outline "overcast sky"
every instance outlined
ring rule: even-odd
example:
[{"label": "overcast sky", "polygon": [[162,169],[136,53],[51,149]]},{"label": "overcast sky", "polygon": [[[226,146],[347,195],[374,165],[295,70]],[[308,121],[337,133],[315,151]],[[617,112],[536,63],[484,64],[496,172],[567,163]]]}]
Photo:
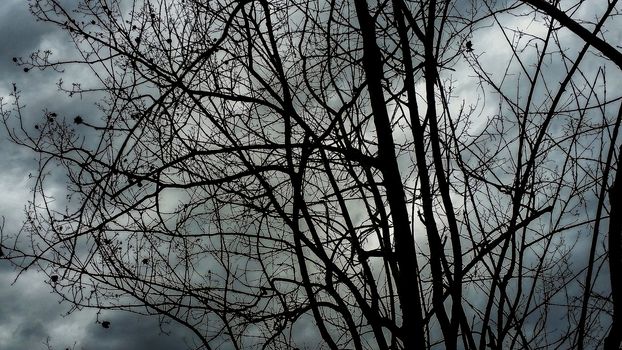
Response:
[{"label": "overcast sky", "polygon": [[[44,342],[49,338],[53,349],[121,350],[126,349],[187,349],[185,342],[192,339],[180,329],[169,326],[170,336],[162,335],[156,318],[141,317],[121,312],[103,312],[99,319],[111,321],[110,329],[104,329],[97,321],[96,313],[91,310],[75,312],[68,316],[64,316],[71,306],[66,303],[59,303],[59,299],[43,281],[46,276],[33,271],[25,273],[14,285],[15,272],[7,262],[0,260],[0,350],[46,349]],[[24,101],[28,106],[29,118],[36,118],[45,107],[67,112],[92,108],[92,104],[77,99],[69,100],[58,93],[55,84],[60,77],[59,73],[34,71],[26,73],[12,62],[12,57],[26,57],[38,48],[61,47],[67,44],[64,34],[56,31],[54,27],[35,21],[28,11],[26,0],[0,0],[0,96],[7,96],[11,88],[11,83],[15,82],[23,94]],[[6,133],[2,132],[0,138],[0,214],[6,218],[5,231],[8,235],[19,228],[24,218],[24,208],[29,196],[29,188],[32,184],[28,179],[28,175],[36,170],[35,155],[6,141]],[[64,75],[65,81],[71,81],[71,76]]]},{"label": "overcast sky", "polygon": [[[60,303],[58,298],[44,282],[45,275],[32,271],[26,272],[14,283],[16,273],[8,263],[0,260],[0,350],[35,349],[47,349],[44,343],[48,337],[54,349],[120,350],[125,349],[185,349],[192,340],[191,336],[181,328],[169,326],[170,335],[161,334],[157,319],[136,316],[120,312],[103,312],[98,319],[111,321],[111,327],[105,330],[97,321],[97,316],[93,310],[77,311],[66,317],[70,304]],[[92,103],[78,99],[69,99],[58,93],[55,85],[61,75],[54,72],[31,71],[26,73],[12,62],[12,57],[26,57],[36,49],[53,47],[70,50],[64,33],[59,32],[52,26],[35,22],[28,11],[26,0],[0,0],[0,97],[9,94],[12,83],[16,83],[22,94],[23,102],[28,105],[29,118],[35,120],[44,108],[49,108],[62,112],[79,114],[90,108],[94,110]],[[0,213],[6,220],[5,233],[10,234],[19,229],[24,219],[24,207],[30,195],[29,188],[32,184],[27,176],[36,171],[36,161],[33,154],[8,142],[3,131],[0,136]],[[494,54],[492,40],[482,37],[474,40],[476,51],[486,42],[488,51]],[[71,82],[71,75],[80,73],[71,71],[62,76],[64,80]],[[463,97],[476,92],[460,90],[462,86],[457,86],[457,90]],[[612,34],[620,44],[620,31]]]}]

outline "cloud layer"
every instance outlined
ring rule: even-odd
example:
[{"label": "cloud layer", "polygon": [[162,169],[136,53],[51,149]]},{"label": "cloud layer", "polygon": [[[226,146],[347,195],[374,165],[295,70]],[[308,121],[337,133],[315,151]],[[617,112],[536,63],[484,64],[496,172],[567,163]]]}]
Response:
[{"label": "cloud layer", "polygon": [[[163,327],[168,334],[162,334],[157,317],[148,317],[121,312],[104,311],[99,316],[99,320],[107,320],[112,323],[109,329],[105,329],[97,321],[95,310],[82,310],[66,315],[71,305],[59,301],[59,297],[52,293],[50,286],[44,282],[45,275],[32,271],[27,271],[14,283],[16,275],[11,266],[3,260],[0,264],[0,350],[46,349],[46,339],[53,349],[121,350],[126,349],[182,349],[191,343],[192,337],[182,329],[173,325]],[[59,51],[69,44],[64,35],[52,26],[36,21],[28,11],[27,3],[20,0],[3,0],[0,4],[0,96],[8,96],[13,82],[17,85],[28,107],[28,117],[35,125],[43,109],[57,110],[61,114],[70,116],[77,113],[84,113],[84,108],[93,108],[79,99],[69,99],[58,92],[55,85],[60,77],[57,72],[24,71],[13,62],[13,57],[25,58],[38,49],[55,48]],[[4,234],[14,234],[20,227],[25,217],[24,207],[30,196],[31,181],[28,176],[36,170],[36,161],[32,153],[9,142],[4,133],[0,140],[0,192],[0,213],[5,219]],[[70,82],[71,76],[63,75],[64,79]]]}]

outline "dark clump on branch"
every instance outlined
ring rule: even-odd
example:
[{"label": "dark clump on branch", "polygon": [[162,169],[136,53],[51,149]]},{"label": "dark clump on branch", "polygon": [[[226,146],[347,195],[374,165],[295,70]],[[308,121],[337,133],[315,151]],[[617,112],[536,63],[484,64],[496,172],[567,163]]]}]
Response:
[{"label": "dark clump on branch", "polygon": [[467,41],[465,45],[466,47],[466,51],[468,52],[472,52],[473,50],[473,45],[471,41],[469,41],[471,40]]}]

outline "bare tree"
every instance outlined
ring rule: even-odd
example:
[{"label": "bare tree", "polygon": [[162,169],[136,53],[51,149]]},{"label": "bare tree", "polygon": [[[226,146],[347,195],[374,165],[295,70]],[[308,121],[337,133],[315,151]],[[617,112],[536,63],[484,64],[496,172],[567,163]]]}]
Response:
[{"label": "bare tree", "polygon": [[[73,7],[56,0],[30,1],[32,14],[68,32],[79,56],[56,62],[49,51],[13,59],[28,72],[84,64],[94,76],[68,88],[60,81],[59,88],[71,95],[98,93],[100,115],[61,115],[47,110],[35,126],[27,119],[15,85],[10,106],[1,105],[8,136],[40,155],[40,166],[26,224],[20,232],[2,238],[4,256],[20,268],[40,267],[57,293],[76,306],[156,314],[189,328],[196,336],[198,348],[292,348],[310,346],[333,349],[480,349],[597,348],[607,340],[609,350],[619,347],[621,293],[613,273],[620,270],[620,227],[609,216],[619,212],[618,186],[608,185],[617,173],[620,95],[609,96],[610,79],[619,79],[620,52],[602,36],[620,6],[611,0],[592,24],[573,19],[582,2],[565,7],[537,0],[501,3],[449,1],[367,0],[304,1],[82,0]],[[66,177],[66,198],[49,193],[60,169]],[[583,46],[567,49],[570,31],[584,40]],[[486,52],[493,37],[497,53]],[[530,27],[515,25],[515,20],[530,22]]]}]

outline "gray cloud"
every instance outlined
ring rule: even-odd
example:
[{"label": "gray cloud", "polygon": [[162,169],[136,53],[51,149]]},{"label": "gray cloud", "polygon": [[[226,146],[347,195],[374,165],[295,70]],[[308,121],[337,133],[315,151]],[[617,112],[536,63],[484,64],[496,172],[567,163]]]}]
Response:
[{"label": "gray cloud", "polygon": [[37,46],[43,40],[44,36],[48,30],[48,26],[34,21],[31,15],[28,11],[24,1],[14,0],[5,0],[0,3],[0,47],[2,47],[0,58],[0,76],[8,80],[17,78],[18,70],[15,69],[15,65],[12,61],[12,57],[26,57],[30,55],[32,48]]},{"label": "gray cloud", "polygon": [[167,334],[160,333],[157,318],[153,317],[146,317],[138,315],[132,315],[125,313],[113,313],[108,317],[104,316],[99,319],[110,321],[110,328],[106,329],[100,325],[93,322],[86,330],[86,334],[82,341],[85,348],[96,350],[144,349],[156,350],[175,349],[186,349],[186,343],[191,339],[189,334],[179,327],[175,326],[165,326],[164,328]]},{"label": "gray cloud", "polygon": [[29,272],[20,277],[15,284],[11,286],[15,274],[4,272],[0,275],[0,350],[45,349],[44,342],[48,337],[54,350],[68,348],[98,350],[148,349],[153,350],[178,349],[187,349],[186,344],[191,344],[192,336],[184,329],[174,324],[163,326],[165,333],[161,332],[157,318],[132,314],[126,312],[104,311],[99,315],[100,322],[105,320],[110,322],[110,328],[104,328],[97,321],[97,316],[94,310],[85,310],[66,315],[69,305],[65,303],[59,303],[57,295],[51,294],[50,287],[43,283],[41,274]]},{"label": "gray cloud", "polygon": [[[100,320],[105,318],[111,322],[111,328],[105,329],[96,322],[97,316],[94,310],[84,310],[65,315],[71,306],[67,303],[60,303],[58,297],[45,282],[45,276],[34,271],[26,271],[14,285],[15,273],[8,263],[0,261],[0,350],[46,349],[45,342],[48,338],[53,349],[123,350],[128,349],[185,349],[192,338],[184,329],[175,325],[164,327],[169,335],[161,333],[157,317],[146,317],[123,312],[106,311],[100,315]],[[31,129],[43,116],[42,109],[47,108],[68,119],[80,114],[88,118],[97,118],[98,111],[90,99],[70,98],[58,91],[55,85],[61,75],[52,71],[43,72],[35,70],[26,73],[13,61],[13,57],[26,59],[34,50],[51,48],[57,54],[67,49],[69,43],[65,35],[52,26],[36,21],[28,11],[27,2],[20,0],[5,0],[0,2],[0,84],[0,96],[7,96],[14,82],[22,92],[23,101],[27,106],[26,119],[33,124],[25,127]],[[0,138],[0,192],[0,215],[6,219],[4,234],[16,234],[25,218],[24,207],[30,197],[31,181],[28,176],[36,171],[36,160],[31,152],[8,142],[4,132]],[[82,76],[80,68],[74,71],[68,70],[62,78],[69,83]],[[65,186],[60,179],[52,182],[56,186]]]}]

